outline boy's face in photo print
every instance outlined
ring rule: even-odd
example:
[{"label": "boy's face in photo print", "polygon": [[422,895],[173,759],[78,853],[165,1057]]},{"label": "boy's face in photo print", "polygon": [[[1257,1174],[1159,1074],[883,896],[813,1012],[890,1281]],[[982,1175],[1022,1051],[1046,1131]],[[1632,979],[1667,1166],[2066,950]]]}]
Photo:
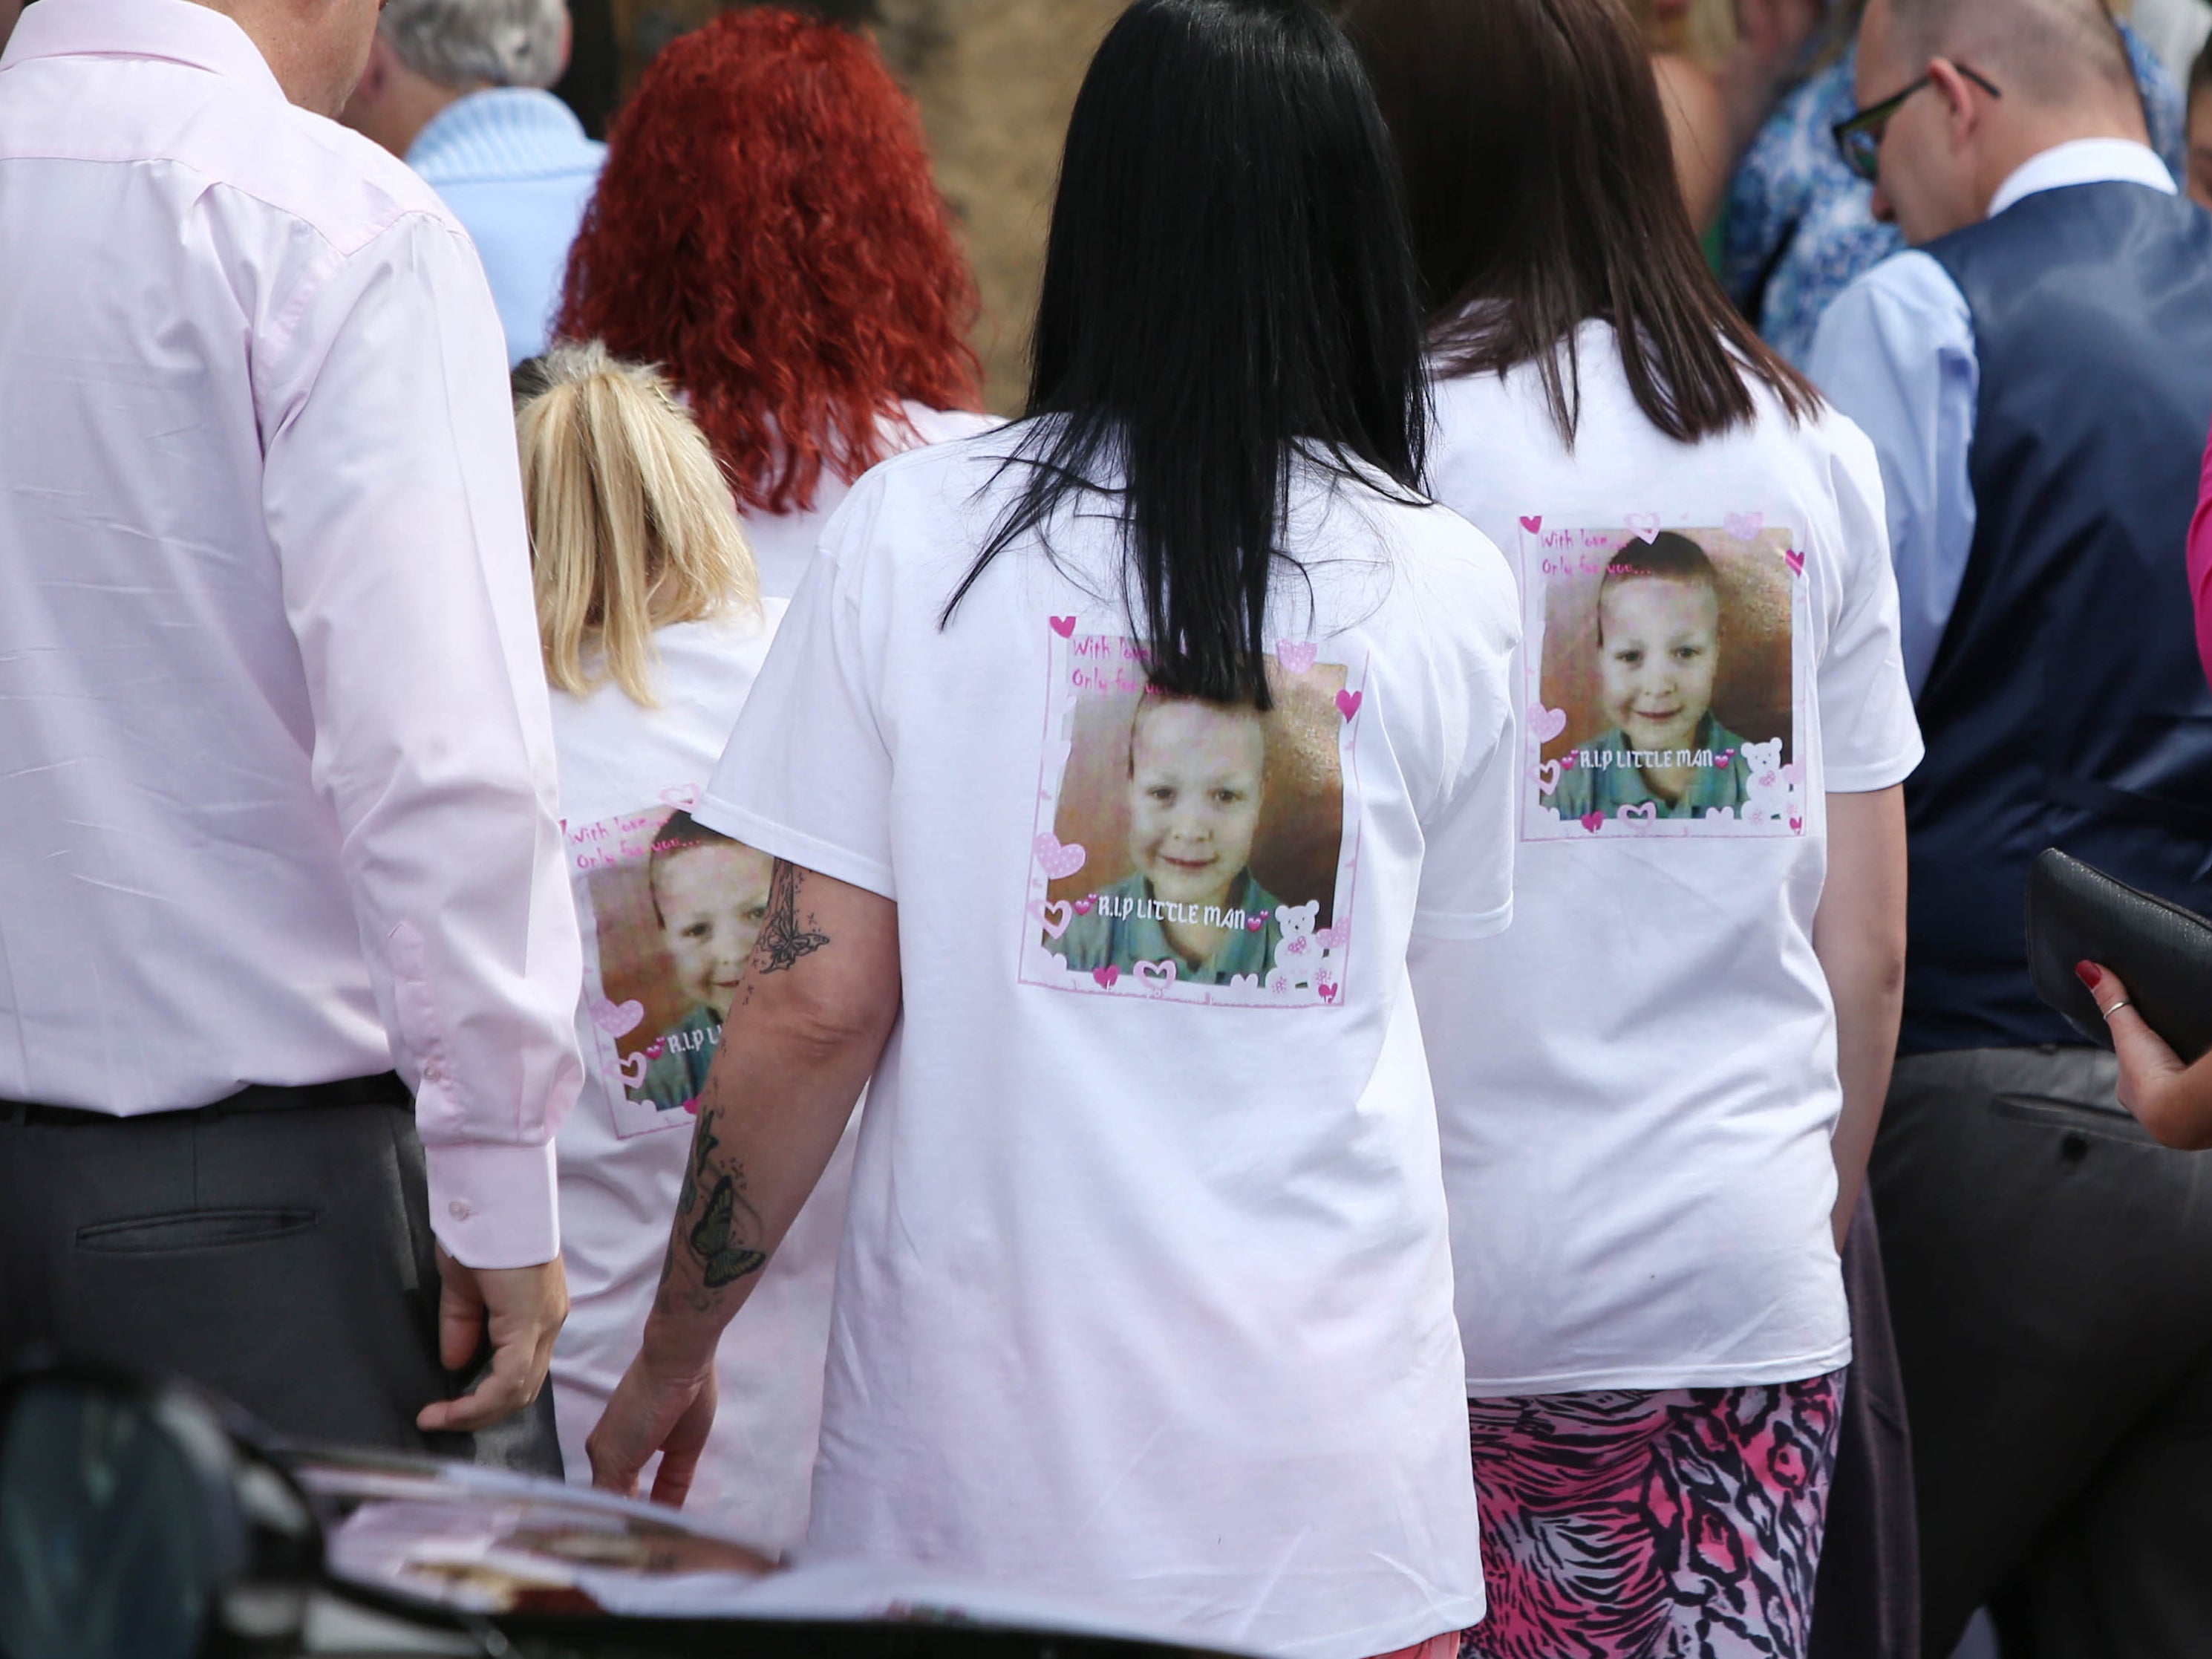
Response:
[{"label": "boy's face in photo print", "polygon": [[718,839],[653,855],[650,882],[661,926],[662,939],[676,983],[695,1004],[708,1006],[725,1020],[765,915],[773,862],[766,855],[735,842]]},{"label": "boy's face in photo print", "polygon": [[589,1009],[599,1051],[593,1057],[614,1099],[617,1133],[626,1135],[691,1121],[681,1109],[698,1093],[765,915],[772,862],[768,856],[699,824],[685,811],[665,805],[568,829],[572,866],[582,879],[581,898],[592,922]]},{"label": "boy's face in photo print", "polygon": [[1188,701],[1168,702],[1148,698],[1141,701],[1133,723],[1128,796],[1129,858],[1158,897],[1187,904],[1227,906],[1233,884],[1249,862],[1264,797],[1265,737],[1259,712]]},{"label": "boy's face in photo print", "polygon": [[1054,647],[1055,687],[1048,715],[1023,979],[1066,988],[1209,1002],[1334,1001],[1348,939],[1350,851],[1346,845],[1344,755],[1359,698],[1347,696],[1347,665],[1317,662],[1314,647],[1292,645],[1268,659],[1273,707],[1269,711],[1164,695],[1149,687],[1140,645],[1122,636],[1075,635]]},{"label": "boy's face in photo print", "polygon": [[1746,513],[1717,529],[1523,527],[1537,546],[1527,566],[1542,580],[1528,584],[1530,685],[1524,838],[1584,840],[1611,835],[1766,835],[1802,833],[1804,811],[1796,691],[1796,591],[1804,565],[1790,532]]}]

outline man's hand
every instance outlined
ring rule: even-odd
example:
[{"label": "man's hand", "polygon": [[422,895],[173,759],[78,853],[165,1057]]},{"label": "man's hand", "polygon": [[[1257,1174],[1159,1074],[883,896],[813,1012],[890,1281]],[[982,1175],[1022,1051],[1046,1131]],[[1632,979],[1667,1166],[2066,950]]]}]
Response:
[{"label": "man's hand", "polygon": [[640,1473],[656,1450],[662,1455],[651,1495],[653,1501],[680,1508],[688,1495],[715,1415],[717,1395],[712,1350],[702,1363],[651,1358],[651,1333],[647,1349],[632,1362],[586,1443],[595,1487],[634,1497]]},{"label": "man's hand", "polygon": [[556,1338],[569,1309],[563,1264],[559,1256],[538,1266],[511,1269],[471,1269],[438,1248],[437,1261],[442,1285],[440,1319],[441,1360],[449,1371],[467,1366],[487,1333],[494,1352],[489,1369],[471,1391],[456,1400],[433,1402],[418,1413],[416,1425],[425,1431],[476,1431],[500,1422],[532,1402],[545,1382]]}]

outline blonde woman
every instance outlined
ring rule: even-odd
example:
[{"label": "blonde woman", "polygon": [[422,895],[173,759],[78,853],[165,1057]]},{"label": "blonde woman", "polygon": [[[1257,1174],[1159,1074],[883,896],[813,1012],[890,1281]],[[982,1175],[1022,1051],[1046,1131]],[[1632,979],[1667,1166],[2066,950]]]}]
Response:
[{"label": "blonde woman", "polygon": [[[573,1306],[552,1372],[564,1455],[572,1479],[587,1478],[583,1440],[640,1341],[692,1137],[692,1109],[766,907],[768,860],[692,820],[687,809],[723,749],[785,608],[782,599],[759,599],[754,560],[706,438],[659,374],[591,345],[560,345],[520,372],[518,428],[533,544],[538,615],[553,703],[564,823],[586,960],[578,1018],[588,1074],[582,1097],[557,1139],[562,1212]],[[771,1552],[796,1544],[805,1530],[836,1249],[850,1169],[850,1133],[719,1355],[720,1413],[689,1507]]]}]

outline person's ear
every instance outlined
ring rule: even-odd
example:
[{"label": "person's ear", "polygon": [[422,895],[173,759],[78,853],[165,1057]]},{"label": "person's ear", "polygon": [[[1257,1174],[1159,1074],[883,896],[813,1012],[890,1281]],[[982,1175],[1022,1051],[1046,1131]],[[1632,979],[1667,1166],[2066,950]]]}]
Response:
[{"label": "person's ear", "polygon": [[389,91],[393,65],[392,50],[380,29],[372,38],[363,70],[349,101],[354,106],[373,106],[382,100]]},{"label": "person's ear", "polygon": [[1980,89],[1963,75],[1948,58],[1936,58],[1930,60],[1927,71],[1931,94],[1942,100],[1946,127],[1954,149],[1964,149],[1979,131],[1984,115]]}]

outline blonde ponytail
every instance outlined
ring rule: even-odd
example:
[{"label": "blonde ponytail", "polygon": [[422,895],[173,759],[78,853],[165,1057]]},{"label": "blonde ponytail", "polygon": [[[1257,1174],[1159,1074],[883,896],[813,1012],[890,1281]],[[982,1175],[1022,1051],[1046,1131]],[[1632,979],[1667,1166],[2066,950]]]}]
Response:
[{"label": "blonde ponytail", "polygon": [[536,602],[545,671],[550,685],[582,696],[611,678],[635,702],[652,707],[658,655],[652,635],[663,626],[712,617],[729,606],[758,610],[757,571],[720,470],[698,426],[654,369],[612,358],[598,343],[555,345],[532,367],[533,390],[517,407],[518,435],[532,548]]}]

